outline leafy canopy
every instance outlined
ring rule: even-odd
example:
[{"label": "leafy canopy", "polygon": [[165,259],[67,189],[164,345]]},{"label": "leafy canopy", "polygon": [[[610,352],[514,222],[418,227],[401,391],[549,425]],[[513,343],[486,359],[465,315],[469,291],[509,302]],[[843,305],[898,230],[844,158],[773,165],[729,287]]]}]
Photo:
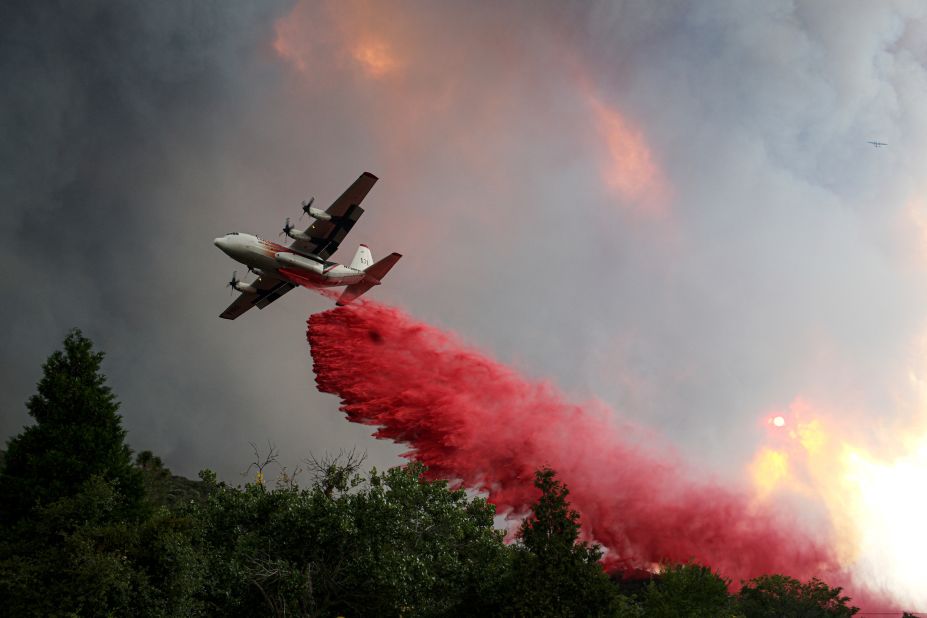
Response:
[{"label": "leafy canopy", "polygon": [[708,567],[693,563],[666,566],[655,580],[650,582],[644,594],[644,604],[647,610],[647,615],[656,618],[671,618],[677,616],[686,616],[690,618],[714,618],[718,616],[731,616],[733,603],[728,591],[730,581],[715,573]]},{"label": "leafy canopy", "polygon": [[288,483],[271,490],[258,482],[241,489],[215,484],[205,504],[192,506],[191,514],[199,524],[194,542],[212,576],[201,597],[207,613],[223,615],[338,615],[427,616],[468,615],[485,610],[496,594],[496,583],[506,567],[507,552],[500,532],[493,528],[494,508],[481,498],[468,498],[464,491],[449,490],[445,481],[428,482],[421,478],[424,469],[419,463],[381,473],[373,470],[366,479],[337,465],[327,465],[307,490]]},{"label": "leafy canopy", "polygon": [[783,575],[766,575],[751,580],[744,585],[739,594],[738,599],[741,610],[751,618],[795,617],[810,618],[846,617],[855,615],[860,609],[849,605],[850,597],[841,596],[842,588],[830,586],[816,578],[804,583],[794,578]]}]

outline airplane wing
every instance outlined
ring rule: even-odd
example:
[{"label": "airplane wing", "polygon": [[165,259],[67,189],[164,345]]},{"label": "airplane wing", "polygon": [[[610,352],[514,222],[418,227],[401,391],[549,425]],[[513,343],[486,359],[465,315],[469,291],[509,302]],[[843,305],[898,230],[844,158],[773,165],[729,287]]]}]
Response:
[{"label": "airplane wing", "polygon": [[311,253],[325,259],[332,255],[364,211],[359,205],[379,178],[368,172],[364,172],[325,212],[331,216],[331,220],[316,220],[305,230],[305,234],[309,236],[308,240],[296,239],[290,247],[299,252]]},{"label": "airplane wing", "polygon": [[296,286],[292,283],[264,275],[260,277],[249,285],[256,288],[257,292],[242,292],[219,317],[234,320],[254,306],[262,309]]}]

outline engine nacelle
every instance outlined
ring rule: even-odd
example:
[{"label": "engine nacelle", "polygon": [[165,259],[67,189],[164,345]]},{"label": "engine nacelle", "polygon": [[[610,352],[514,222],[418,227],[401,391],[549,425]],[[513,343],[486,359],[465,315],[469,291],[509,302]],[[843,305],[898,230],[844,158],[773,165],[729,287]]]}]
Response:
[{"label": "engine nacelle", "polygon": [[236,281],[233,287],[238,291],[248,293],[257,293],[257,289],[250,285],[239,281]]},{"label": "engine nacelle", "polygon": [[305,241],[311,240],[311,236],[310,236],[303,231],[293,229],[287,232],[287,236],[295,240],[307,240]]},{"label": "engine nacelle", "polygon": [[331,220],[332,216],[320,209],[308,205],[304,207],[304,212],[310,216],[318,220],[322,220],[327,221]]}]

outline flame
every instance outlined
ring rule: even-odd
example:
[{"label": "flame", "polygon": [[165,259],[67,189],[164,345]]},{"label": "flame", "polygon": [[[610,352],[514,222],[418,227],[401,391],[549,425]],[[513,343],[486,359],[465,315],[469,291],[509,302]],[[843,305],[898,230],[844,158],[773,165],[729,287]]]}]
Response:
[{"label": "flame", "polygon": [[751,466],[751,474],[756,488],[761,498],[765,498],[781,483],[789,476],[789,467],[788,454],[782,451],[763,447],[757,454]]},{"label": "flame", "polygon": [[872,593],[887,594],[900,603],[927,605],[927,591],[923,584],[922,556],[927,555],[927,533],[923,524],[923,513],[927,511],[927,494],[922,490],[927,473],[927,430],[894,430],[896,452],[888,455],[874,452],[856,437],[847,435],[844,426],[832,420],[841,417],[798,398],[783,416],[792,419],[790,430],[779,448],[764,446],[758,450],[749,469],[758,501],[778,500],[788,495],[799,496],[825,508],[833,534],[835,550],[842,567],[853,576],[855,589],[865,588]]},{"label": "flame", "polygon": [[891,461],[879,461],[864,452],[851,450],[847,455],[845,475],[858,489],[858,499],[853,517],[858,525],[859,536],[857,540],[859,555],[855,569],[860,577],[883,589],[889,589],[898,597],[922,604],[927,603],[925,590],[923,558],[927,553],[927,534],[924,530],[924,514],[927,510],[927,496],[923,489],[927,472],[927,435],[922,435],[920,449]]}]

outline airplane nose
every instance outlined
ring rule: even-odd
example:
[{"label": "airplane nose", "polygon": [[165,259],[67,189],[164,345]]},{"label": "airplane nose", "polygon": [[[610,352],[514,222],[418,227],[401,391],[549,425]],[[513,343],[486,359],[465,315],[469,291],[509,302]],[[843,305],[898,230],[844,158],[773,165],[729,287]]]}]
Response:
[{"label": "airplane nose", "polygon": [[226,239],[224,237],[220,237],[215,239],[214,240],[214,245],[221,249],[223,249],[224,244],[226,243]]}]

